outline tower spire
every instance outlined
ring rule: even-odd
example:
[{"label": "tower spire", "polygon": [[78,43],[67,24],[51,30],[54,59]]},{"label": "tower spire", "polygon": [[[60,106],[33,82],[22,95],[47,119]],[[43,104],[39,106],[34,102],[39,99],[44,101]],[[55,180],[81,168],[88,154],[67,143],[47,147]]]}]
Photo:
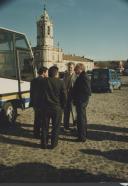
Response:
[{"label": "tower spire", "polygon": [[44,11],[46,11],[46,8],[47,0],[43,0],[44,2]]}]

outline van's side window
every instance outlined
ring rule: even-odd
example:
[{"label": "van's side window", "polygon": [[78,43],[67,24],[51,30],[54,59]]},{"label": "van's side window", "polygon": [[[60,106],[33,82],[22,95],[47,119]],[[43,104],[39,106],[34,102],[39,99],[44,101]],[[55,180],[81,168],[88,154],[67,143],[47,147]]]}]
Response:
[{"label": "van's side window", "polygon": [[19,61],[20,69],[21,80],[26,81],[31,81],[33,78],[34,73],[33,75],[33,73],[32,58],[28,43],[27,42],[27,41],[24,35],[18,34],[16,34],[15,37],[15,43],[18,53],[18,57]]},{"label": "van's side window", "polygon": [[17,48],[29,49],[29,47],[25,38],[25,36],[18,34],[16,34],[15,39],[15,43]]},{"label": "van's side window", "polygon": [[99,77],[99,72],[94,72],[94,77],[93,75],[94,80],[97,80]]},{"label": "van's side window", "polygon": [[25,81],[31,81],[33,78],[33,69],[31,56],[29,51],[24,51],[20,50],[19,53],[20,71],[21,69],[21,79]]}]

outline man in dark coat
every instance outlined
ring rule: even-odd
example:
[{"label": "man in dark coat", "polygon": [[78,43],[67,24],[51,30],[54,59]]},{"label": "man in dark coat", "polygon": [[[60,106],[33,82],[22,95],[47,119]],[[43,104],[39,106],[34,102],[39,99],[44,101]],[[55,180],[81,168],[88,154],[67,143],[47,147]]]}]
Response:
[{"label": "man in dark coat", "polygon": [[42,79],[48,77],[48,69],[45,67],[41,67],[38,71],[38,77],[34,78],[31,82],[30,87],[30,106],[33,107],[34,111],[34,128],[33,130],[35,139],[36,138],[40,138],[41,121],[42,117],[41,118],[40,103],[40,86]]},{"label": "man in dark coat", "polygon": [[42,98],[44,101],[43,100],[42,111],[42,128],[41,143],[41,147],[43,148],[47,148],[48,144],[48,139],[49,121],[51,118],[52,123],[51,140],[51,148],[53,148],[57,146],[58,142],[59,128],[61,123],[62,117],[62,110],[64,109],[66,101],[66,89],[63,81],[59,79],[59,74],[58,69],[56,66],[52,66],[51,68],[50,66],[48,73],[49,77],[43,81],[42,82]]},{"label": "man in dark coat", "polygon": [[77,123],[78,135],[79,141],[85,141],[87,136],[87,124],[86,107],[87,107],[89,100],[90,95],[91,97],[91,90],[90,81],[88,76],[86,72],[85,73],[85,68],[83,64],[79,63],[80,64],[77,64],[74,70],[75,70],[75,72],[78,76],[75,82],[73,89],[73,99],[76,107],[77,117]]}]

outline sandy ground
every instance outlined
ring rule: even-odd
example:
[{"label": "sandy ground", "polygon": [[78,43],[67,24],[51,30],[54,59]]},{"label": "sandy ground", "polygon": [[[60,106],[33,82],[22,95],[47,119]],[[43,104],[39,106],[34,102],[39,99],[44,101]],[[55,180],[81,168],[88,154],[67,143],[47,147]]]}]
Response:
[{"label": "sandy ground", "polygon": [[60,137],[58,146],[52,150],[48,149],[44,150],[40,148],[40,141],[33,138],[32,128],[33,129],[33,109],[28,109],[24,111],[19,111],[19,117],[18,115],[16,126],[8,126],[0,128],[0,182],[72,182],[128,182],[128,76],[122,79],[124,85],[121,90],[115,90],[114,93],[93,93],[90,99],[87,111],[88,119],[88,138],[86,142],[77,142],[77,137],[73,126],[71,123],[71,131],[64,133],[61,125]]}]

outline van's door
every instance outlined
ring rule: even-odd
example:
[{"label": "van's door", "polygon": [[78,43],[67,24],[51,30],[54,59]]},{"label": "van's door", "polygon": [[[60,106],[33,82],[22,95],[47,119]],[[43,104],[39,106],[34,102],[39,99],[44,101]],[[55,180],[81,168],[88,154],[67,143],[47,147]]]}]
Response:
[{"label": "van's door", "polygon": [[19,93],[20,99],[25,108],[29,106],[30,96],[30,92],[29,94],[30,88],[30,81],[33,79],[34,75],[33,65],[32,60],[33,58],[31,48],[25,36],[16,33],[15,36],[15,44],[17,59],[17,71],[18,77]]},{"label": "van's door", "polygon": [[34,78],[34,74],[32,60],[30,51],[26,50],[17,49],[17,65],[18,81],[19,97],[21,101],[22,106],[25,108],[27,108],[29,106],[30,98],[30,81]]}]

